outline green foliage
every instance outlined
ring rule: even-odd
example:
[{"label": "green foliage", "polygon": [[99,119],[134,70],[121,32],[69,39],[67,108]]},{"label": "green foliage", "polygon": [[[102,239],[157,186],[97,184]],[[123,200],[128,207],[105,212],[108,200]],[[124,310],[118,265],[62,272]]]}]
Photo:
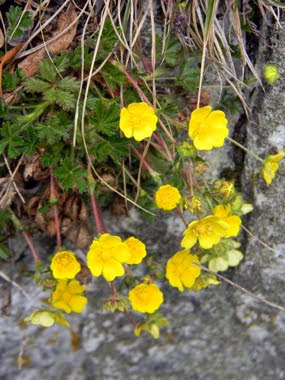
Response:
[{"label": "green foliage", "polygon": [[189,59],[182,61],[182,62],[179,67],[179,74],[176,84],[184,88],[186,91],[193,92],[195,91],[199,84],[200,70],[193,61],[193,60]]},{"label": "green foliage", "polygon": [[17,7],[11,6],[8,13],[7,14],[7,18],[9,22],[9,26],[7,30],[7,34],[9,38],[13,39],[17,39],[21,37],[26,29],[30,27],[32,24],[32,19],[29,13],[27,12],[23,13],[23,11],[20,7],[16,6]]},{"label": "green foliage", "polygon": [[111,139],[111,138],[106,139],[98,136],[97,134],[98,141],[90,148],[90,153],[99,161],[97,162],[102,162],[106,161],[110,157],[116,163],[120,161],[121,157],[122,157],[128,154],[128,148],[129,142],[127,138],[122,138],[119,140],[116,138]]},{"label": "green foliage", "polygon": [[[6,244],[0,243],[0,259],[6,261],[10,258],[11,254],[11,253]],[[1,241],[1,237],[0,235],[0,239]]]},{"label": "green foliage", "polygon": [[101,71],[101,76],[102,74],[104,78],[111,89],[116,89],[118,85],[120,85],[124,83],[125,79],[125,75],[121,72],[120,72],[118,68],[111,64],[107,62],[104,66]]},{"label": "green foliage", "polygon": [[176,66],[178,62],[179,62],[181,57],[182,47],[181,42],[173,35],[171,35],[167,42],[167,45],[164,54],[165,62],[170,66]]},{"label": "green foliage", "polygon": [[119,117],[119,106],[117,102],[113,101],[108,102],[104,102],[100,99],[94,98],[92,104],[89,103],[89,106],[91,106],[96,116],[90,118],[90,125],[94,127],[96,131],[100,132],[107,136],[113,136],[118,133]]},{"label": "green foliage", "polygon": [[65,62],[66,58],[63,54],[58,61],[54,63],[48,59],[42,62],[39,68],[39,77],[27,79],[25,83],[25,88],[27,92],[34,93],[41,93],[43,96],[43,100],[49,105],[56,105],[65,110],[70,110],[75,108],[76,99],[75,97],[79,89],[79,82],[73,77],[64,77],[61,80],[55,66],[57,62],[61,72],[65,71],[67,67]]},{"label": "green foliage", "polygon": [[23,78],[23,76],[21,70],[17,68],[13,74],[8,73],[10,72],[5,71],[3,72],[2,85],[2,89],[8,91],[14,91],[17,87],[19,83]]},{"label": "green foliage", "polygon": [[23,140],[20,136],[21,127],[18,125],[8,123],[10,122],[6,122],[2,125],[0,133],[1,132],[2,137],[0,143],[0,153],[2,153],[6,150],[10,158],[15,158],[19,156],[22,152],[23,144]]},{"label": "green foliage", "polygon": [[69,131],[73,126],[72,122],[70,121],[65,112],[61,111],[52,117],[46,122],[37,123],[35,126],[36,131],[38,132],[38,138],[44,142],[44,145],[49,144],[54,144],[58,143],[61,139],[65,140],[69,135]]},{"label": "green foliage", "polygon": [[58,165],[54,172],[55,178],[60,182],[63,187],[67,190],[77,187],[79,192],[83,192],[87,190],[88,186],[87,181],[84,179],[87,178],[87,170],[79,166],[75,166],[73,162],[70,159],[66,158],[59,167]]}]

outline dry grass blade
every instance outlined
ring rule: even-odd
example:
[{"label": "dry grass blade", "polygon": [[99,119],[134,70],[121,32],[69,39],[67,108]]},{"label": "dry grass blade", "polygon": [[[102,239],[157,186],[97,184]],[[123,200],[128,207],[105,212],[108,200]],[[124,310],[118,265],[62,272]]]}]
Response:
[{"label": "dry grass blade", "polygon": [[285,311],[285,307],[267,300],[267,299],[262,296],[255,294],[243,287],[236,283],[221,275],[217,273],[212,271],[203,265],[195,262],[192,262],[203,270],[216,276],[220,279],[246,294],[259,301],[266,304],[271,307],[275,308],[284,312]]}]

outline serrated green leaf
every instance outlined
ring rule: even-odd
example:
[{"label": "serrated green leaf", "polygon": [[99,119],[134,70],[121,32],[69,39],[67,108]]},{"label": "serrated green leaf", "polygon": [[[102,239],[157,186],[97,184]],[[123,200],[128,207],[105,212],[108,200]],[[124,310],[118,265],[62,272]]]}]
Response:
[{"label": "serrated green leaf", "polygon": [[71,189],[74,187],[78,188],[79,192],[84,192],[88,188],[87,177],[88,173],[87,170],[82,168],[78,166],[76,167],[73,162],[68,159],[66,159],[62,164],[55,169],[54,174],[56,178],[66,190]]},{"label": "serrated green leaf", "polygon": [[[71,68],[76,69],[80,69],[82,65],[81,51],[81,47],[77,47],[70,56],[69,64]],[[92,60],[92,56],[88,51],[88,47],[86,46],[84,46],[84,68],[87,72],[90,68]]]},{"label": "serrated green leaf", "polygon": [[187,91],[191,92],[195,91],[199,84],[200,72],[200,68],[199,68],[190,60],[186,60],[181,62],[181,64],[179,68],[179,75],[177,81],[176,80],[177,85],[181,86]]},{"label": "serrated green leaf", "polygon": [[65,51],[60,54],[60,55],[55,57],[54,59],[54,63],[58,72],[60,73],[64,73],[67,68],[69,67],[70,63],[70,54]]},{"label": "serrated green leaf", "polygon": [[22,152],[27,155],[31,155],[34,153],[35,153],[37,145],[38,145],[39,141],[37,137],[36,131],[35,131],[34,127],[28,127],[25,132],[24,138],[22,139],[23,141]]},{"label": "serrated green leaf", "polygon": [[7,30],[7,34],[9,38],[16,39],[20,38],[23,34],[25,29],[26,29],[32,25],[32,19],[29,13],[27,12],[26,11],[23,15],[23,11],[20,7],[16,6],[17,7],[11,6],[8,13],[7,12],[7,17],[9,22],[9,26]]},{"label": "serrated green leaf", "polygon": [[19,136],[20,129],[21,127],[17,125],[8,123],[9,122],[5,122],[1,128],[1,132],[2,138],[0,142],[0,153],[3,153],[6,148],[9,157],[11,158],[15,158],[20,155],[22,151],[21,149],[23,145],[23,141],[22,137]]},{"label": "serrated green leaf", "polygon": [[57,88],[64,91],[75,92],[76,92],[79,90],[80,84],[74,77],[65,77],[58,83]]},{"label": "serrated green leaf", "polygon": [[27,92],[31,92],[32,93],[36,92],[40,93],[44,93],[51,88],[51,85],[47,82],[41,79],[37,78],[30,78],[25,81],[25,88]]},{"label": "serrated green leaf", "polygon": [[55,83],[57,78],[57,73],[53,63],[50,59],[45,59],[39,66],[39,77],[44,80],[51,83]]},{"label": "serrated green leaf", "polygon": [[56,116],[50,119],[45,123],[39,123],[35,125],[35,129],[38,131],[38,136],[44,143],[53,144],[57,143],[62,139],[60,138],[67,139],[69,129],[74,125],[67,119],[64,112],[59,112]]},{"label": "serrated green leaf", "polygon": [[74,94],[73,94],[69,92],[60,90],[57,88],[51,88],[45,92],[44,95],[44,99],[51,104],[55,104],[59,105],[62,109],[66,110],[73,109],[75,106],[75,102],[76,102]]},{"label": "serrated green leaf", "polygon": [[118,38],[110,20],[108,19],[107,19],[104,26],[100,42],[100,45],[98,54],[100,58],[100,59],[104,59],[114,48],[115,45],[118,40]]},{"label": "serrated green leaf", "polygon": [[112,158],[114,162],[116,162],[120,161],[121,157],[127,155],[128,153],[128,147],[129,141],[125,138],[121,138],[119,141],[115,140],[109,140],[103,139],[103,141],[98,141],[94,147],[90,149],[90,150],[97,160],[101,162],[105,161],[108,157]]},{"label": "serrated green leaf", "polygon": [[104,77],[110,88],[115,89],[120,85],[124,83],[125,79],[125,75],[116,67],[110,63],[107,62],[102,69],[100,73]]},{"label": "serrated green leaf", "polygon": [[2,89],[8,91],[13,91],[16,89],[19,82],[22,77],[21,72],[21,70],[17,69],[16,70],[13,74],[11,74],[8,72],[3,72],[2,85]]},{"label": "serrated green leaf", "polygon": [[104,134],[108,136],[112,136],[118,132],[119,120],[119,105],[114,100],[109,103],[104,102],[100,99],[95,99],[93,103],[94,110],[95,114],[95,118],[90,117],[90,122],[91,126],[94,126],[96,131],[99,131]]},{"label": "serrated green leaf", "polygon": [[167,47],[164,53],[165,58],[165,62],[170,66],[175,66],[180,60],[180,54],[179,54],[182,50],[182,46],[179,40],[177,39],[173,36],[172,35],[168,41]]}]

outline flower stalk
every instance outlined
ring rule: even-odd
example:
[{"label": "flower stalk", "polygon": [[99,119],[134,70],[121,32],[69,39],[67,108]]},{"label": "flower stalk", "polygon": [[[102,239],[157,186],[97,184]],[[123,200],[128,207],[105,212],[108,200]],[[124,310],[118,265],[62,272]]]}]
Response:
[{"label": "flower stalk", "polygon": [[61,244],[61,240],[60,223],[58,213],[58,207],[56,203],[55,203],[57,200],[55,194],[55,182],[53,174],[53,171],[51,171],[51,175],[50,179],[51,183],[51,191],[50,200],[53,205],[54,217],[56,231],[57,241],[57,248],[60,249],[62,245]]}]

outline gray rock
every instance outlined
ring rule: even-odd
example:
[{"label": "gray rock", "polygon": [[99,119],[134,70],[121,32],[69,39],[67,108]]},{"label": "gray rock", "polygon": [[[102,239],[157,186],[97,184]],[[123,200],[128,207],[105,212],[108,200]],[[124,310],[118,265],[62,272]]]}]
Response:
[{"label": "gray rock", "polygon": [[[161,310],[172,324],[164,329],[159,339],[155,340],[144,334],[138,339],[133,334],[131,325],[121,314],[111,314],[100,310],[100,302],[108,290],[103,280],[97,279],[89,290],[89,306],[82,316],[69,316],[73,328],[80,338],[78,351],[72,351],[70,331],[58,326],[46,329],[23,325],[18,322],[32,310],[32,306],[38,306],[44,294],[33,285],[30,279],[12,275],[30,295],[33,301],[27,303],[18,289],[13,289],[12,316],[2,316],[0,324],[0,379],[8,380],[64,379],[68,380],[119,379],[129,378],[134,380],[151,379],[236,380],[242,379],[257,380],[285,379],[285,313],[262,303],[224,283],[217,287],[205,290],[197,294],[179,292],[164,283],[163,288],[166,300]],[[255,204],[255,211],[244,222],[249,230],[272,247],[274,252],[270,251],[252,237],[246,235],[243,240],[244,261],[237,269],[228,271],[225,275],[246,288],[273,301],[284,305],[285,284],[284,279],[284,264],[285,258],[284,228],[285,214],[284,192],[285,178],[279,174],[269,188],[262,179],[251,176],[259,164],[246,154],[242,182],[244,195]],[[256,90],[252,98],[252,119],[256,123],[248,123],[246,143],[249,149],[262,156],[268,155],[271,144],[281,148],[285,146],[284,115],[284,97],[285,77],[281,76],[275,87],[266,87],[266,93]],[[175,217],[161,214],[151,223],[143,221],[134,209],[128,218],[115,224],[107,215],[107,227],[112,233],[133,234],[144,240],[150,251],[156,251],[161,261],[166,261],[171,254],[179,249],[180,235],[184,227]],[[277,64],[281,74],[285,72],[285,29],[273,38],[274,49],[271,61]],[[16,368],[21,356],[31,359],[31,363],[22,369]],[[262,69],[265,59],[260,55],[258,64]],[[38,243],[43,253],[46,242]],[[0,286],[4,289],[5,283],[1,280]],[[27,257],[24,262],[30,261]]]}]

